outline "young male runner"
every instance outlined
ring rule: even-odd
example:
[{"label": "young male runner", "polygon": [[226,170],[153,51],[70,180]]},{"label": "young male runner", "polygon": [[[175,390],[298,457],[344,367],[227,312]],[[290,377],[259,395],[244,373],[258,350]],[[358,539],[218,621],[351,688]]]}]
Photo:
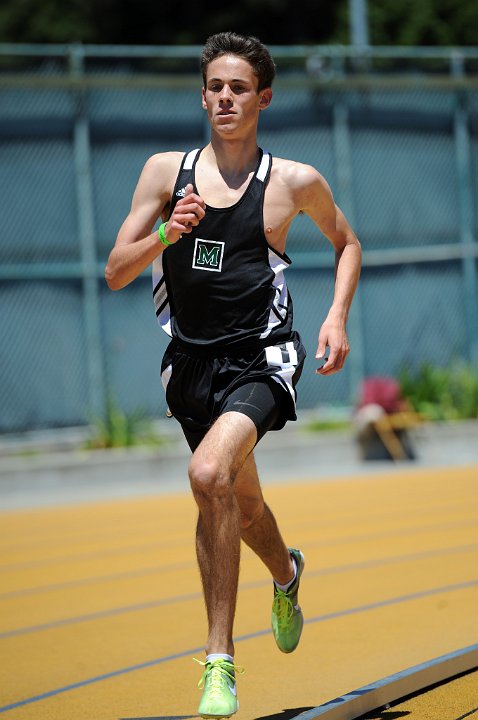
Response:
[{"label": "young male runner", "polygon": [[[193,453],[189,468],[190,483],[199,511],[196,544],[209,625],[199,714],[204,717],[230,717],[238,708],[235,681],[233,627],[238,581],[241,537],[265,563],[274,580],[272,627],[279,650],[288,653],[297,648],[304,620],[298,602],[299,581],[305,563],[302,553],[285,545],[271,511],[264,502],[252,451],[267,430],[282,428],[287,420],[295,420],[295,388],[306,355],[298,334],[292,330],[292,305],[283,273],[291,262],[285,253],[289,225],[299,212],[307,213],[333,245],[337,256],[334,301],[321,327],[316,358],[321,359],[329,346],[329,358],[317,372],[325,377],[341,370],[349,350],[345,324],[360,272],[361,253],[358,241],[337,205],[324,178],[310,166],[274,157],[257,146],[258,115],[270,105],[275,67],[268,50],[255,38],[222,32],[207,39],[202,56],[203,87],[202,102],[211,126],[211,142],[204,148],[186,153],[174,152],[156,154],[147,161],[134,194],[131,211],[122,226],[105,270],[109,288],[119,290],[137,277],[152,262],[154,301],[159,323],[172,339],[162,360],[162,378],[170,411],[179,421]],[[158,232],[151,231],[158,218],[163,219]]]}]

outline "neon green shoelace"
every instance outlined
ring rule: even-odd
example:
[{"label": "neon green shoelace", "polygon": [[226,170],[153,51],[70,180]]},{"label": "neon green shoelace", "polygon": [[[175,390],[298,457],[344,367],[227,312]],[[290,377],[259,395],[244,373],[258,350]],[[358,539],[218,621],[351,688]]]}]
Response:
[{"label": "neon green shoelace", "polygon": [[277,616],[279,628],[282,629],[286,628],[293,615],[294,607],[290,597],[284,592],[277,588],[276,589],[276,593],[273,602],[273,613]]},{"label": "neon green shoelace", "polygon": [[199,664],[205,667],[203,674],[198,683],[198,688],[203,689],[207,677],[208,678],[210,697],[215,698],[220,697],[228,677],[235,684],[235,673],[242,674],[245,672],[243,667],[234,665],[226,660],[219,659],[210,663],[203,662],[195,658],[192,658]]}]

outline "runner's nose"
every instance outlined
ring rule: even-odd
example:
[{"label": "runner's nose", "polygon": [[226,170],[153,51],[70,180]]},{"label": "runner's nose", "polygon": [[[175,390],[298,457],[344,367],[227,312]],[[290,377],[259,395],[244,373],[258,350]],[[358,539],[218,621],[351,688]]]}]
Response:
[{"label": "runner's nose", "polygon": [[220,102],[232,102],[232,93],[230,88],[226,83],[222,88],[219,97]]}]

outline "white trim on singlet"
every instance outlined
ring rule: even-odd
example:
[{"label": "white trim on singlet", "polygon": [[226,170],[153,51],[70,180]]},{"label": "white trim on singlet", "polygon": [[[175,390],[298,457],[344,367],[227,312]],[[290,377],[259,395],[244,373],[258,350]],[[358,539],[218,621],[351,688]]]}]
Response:
[{"label": "white trim on singlet", "polygon": [[162,258],[161,255],[152,262],[152,268],[153,300],[158,323],[163,330],[172,338],[171,322],[170,307],[163,269]]},{"label": "white trim on singlet", "polygon": [[284,275],[284,271],[290,264],[291,262],[281,257],[273,250],[269,246],[268,255],[269,264],[274,274],[273,286],[275,289],[275,295],[270,310],[267,327],[260,335],[260,339],[264,339],[269,336],[273,329],[284,322],[287,316],[288,310],[288,290]]},{"label": "white trim on singlet", "polygon": [[[258,169],[256,175],[257,179],[262,182],[264,182],[268,172],[271,162],[272,158],[270,153],[266,151],[263,151],[263,155]],[[185,158],[183,166],[183,170],[192,170],[195,159],[200,151],[199,147],[193,150],[188,152]]]},{"label": "white trim on singlet", "polygon": [[200,150],[201,149],[197,148],[187,153],[187,154],[184,161],[183,168],[185,170],[191,170],[193,167],[194,161],[196,157]]},{"label": "white trim on singlet", "polygon": [[270,153],[264,151],[262,157],[261,162],[257,171],[256,176],[259,181],[264,182],[268,172],[270,165],[272,159]]}]

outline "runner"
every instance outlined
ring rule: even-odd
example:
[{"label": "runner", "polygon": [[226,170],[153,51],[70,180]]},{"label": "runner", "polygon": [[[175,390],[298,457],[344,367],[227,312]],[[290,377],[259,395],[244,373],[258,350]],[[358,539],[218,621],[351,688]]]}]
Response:
[{"label": "runner", "polygon": [[[361,254],[359,242],[338,207],[324,178],[308,165],[274,157],[257,146],[258,115],[271,104],[275,65],[266,47],[255,38],[228,32],[209,37],[202,54],[202,104],[211,125],[211,143],[199,150],[156,154],[147,161],[134,194],[131,211],[120,229],[106,269],[106,280],[113,291],[126,286],[152,263],[154,300],[158,322],[171,338],[160,369],[170,411],[180,423],[192,451],[188,475],[199,512],[196,545],[209,625],[199,714],[203,717],[229,717],[238,710],[235,676],[233,627],[238,583],[241,538],[261,558],[273,577],[272,629],[279,649],[287,654],[297,648],[304,620],[298,601],[299,584],[304,565],[303,553],[285,545],[271,510],[264,502],[253,454],[254,447],[268,430],[280,430],[288,420],[295,420],[296,387],[306,355],[299,336],[292,328],[292,303],[283,274],[291,262],[285,252],[287,235],[292,219],[300,212],[306,213],[330,241],[336,252],[335,294],[331,308],[320,329],[316,359],[329,356],[316,371],[325,377],[341,370],[349,350],[345,324],[360,273]],[[158,232],[151,232],[158,218],[162,219]]]}]

